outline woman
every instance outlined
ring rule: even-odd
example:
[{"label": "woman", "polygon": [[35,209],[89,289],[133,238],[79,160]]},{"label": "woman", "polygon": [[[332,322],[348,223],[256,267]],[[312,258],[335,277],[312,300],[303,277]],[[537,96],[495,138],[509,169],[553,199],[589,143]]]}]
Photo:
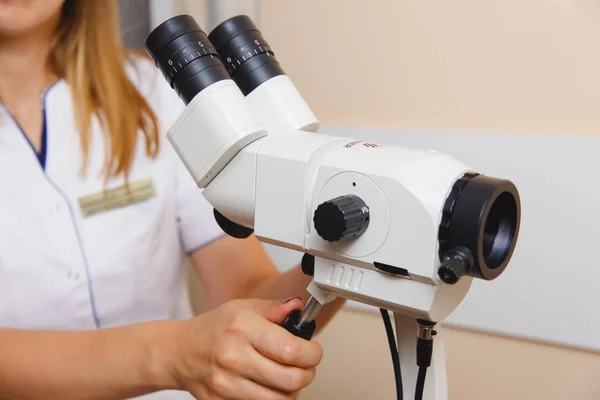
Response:
[{"label": "woman", "polygon": [[[0,312],[0,393],[3,398],[119,399],[147,395],[154,399],[251,399],[290,399],[312,381],[322,353],[318,344],[295,337],[279,326],[291,310],[303,307],[300,298],[281,303],[282,298],[304,295],[309,279],[297,268],[280,275],[254,237],[241,241],[224,236],[212,217],[212,210],[163,136],[184,106],[147,59],[125,52],[120,41],[116,0],[4,0],[0,2],[0,170]],[[187,253],[208,295],[211,311],[193,318],[188,302],[182,257]],[[342,304],[338,301],[325,307],[317,322],[321,328]]]}]

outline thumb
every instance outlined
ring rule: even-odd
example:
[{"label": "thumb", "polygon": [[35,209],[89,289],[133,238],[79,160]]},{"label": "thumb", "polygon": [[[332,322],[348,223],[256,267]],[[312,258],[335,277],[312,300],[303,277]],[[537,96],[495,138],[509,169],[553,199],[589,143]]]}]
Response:
[{"label": "thumb", "polygon": [[293,297],[282,302],[274,300],[257,300],[249,301],[247,304],[252,310],[269,321],[276,324],[280,324],[287,318],[291,311],[296,310],[294,309],[302,310],[304,306],[302,300],[298,297]]},{"label": "thumb", "polygon": [[282,303],[272,308],[266,317],[270,321],[274,323],[279,324],[283,323],[290,313],[294,310],[301,310],[305,307],[302,301],[299,297],[294,297],[286,300]]}]

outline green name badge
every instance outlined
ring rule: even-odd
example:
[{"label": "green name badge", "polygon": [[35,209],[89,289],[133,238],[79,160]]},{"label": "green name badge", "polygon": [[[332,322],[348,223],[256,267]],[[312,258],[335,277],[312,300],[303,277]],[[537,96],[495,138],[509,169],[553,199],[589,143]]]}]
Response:
[{"label": "green name badge", "polygon": [[109,189],[96,193],[80,197],[78,201],[81,210],[84,217],[88,217],[93,215],[129,205],[137,204],[156,196],[156,192],[151,177],[137,181],[131,182],[127,185],[123,185],[115,188]]}]

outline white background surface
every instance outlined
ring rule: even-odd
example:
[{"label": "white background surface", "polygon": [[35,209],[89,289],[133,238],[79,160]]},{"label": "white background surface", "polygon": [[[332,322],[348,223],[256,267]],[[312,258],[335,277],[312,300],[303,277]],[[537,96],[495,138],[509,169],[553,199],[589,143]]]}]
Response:
[{"label": "white background surface", "polygon": [[[500,133],[422,132],[395,130],[375,130],[351,128],[323,127],[320,132],[341,136],[409,147],[435,149],[451,154],[484,174],[511,179],[519,189],[522,203],[522,222],[519,240],[512,262],[501,277],[491,282],[475,280],[470,292],[465,300],[448,320],[447,324],[600,351],[600,188],[600,136]],[[302,254],[266,245],[268,252],[283,270],[299,262]],[[349,307],[369,308],[352,302]]]}]

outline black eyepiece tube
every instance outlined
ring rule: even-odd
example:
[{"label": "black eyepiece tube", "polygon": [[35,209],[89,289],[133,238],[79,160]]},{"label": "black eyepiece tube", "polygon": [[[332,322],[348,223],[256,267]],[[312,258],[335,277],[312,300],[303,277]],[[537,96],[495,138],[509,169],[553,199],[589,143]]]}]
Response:
[{"label": "black eyepiece tube", "polygon": [[155,64],[169,84],[176,92],[186,105],[200,92],[216,82],[227,79],[231,79],[218,54],[205,33],[200,27],[194,18],[188,15],[181,15],[169,19],[161,24],[152,31],[146,41],[145,47]]},{"label": "black eyepiece tube", "polygon": [[246,96],[263,83],[274,77],[285,74],[278,61],[273,51],[252,20],[247,15],[239,15],[226,20],[213,29],[208,36],[226,67],[229,74]]}]

